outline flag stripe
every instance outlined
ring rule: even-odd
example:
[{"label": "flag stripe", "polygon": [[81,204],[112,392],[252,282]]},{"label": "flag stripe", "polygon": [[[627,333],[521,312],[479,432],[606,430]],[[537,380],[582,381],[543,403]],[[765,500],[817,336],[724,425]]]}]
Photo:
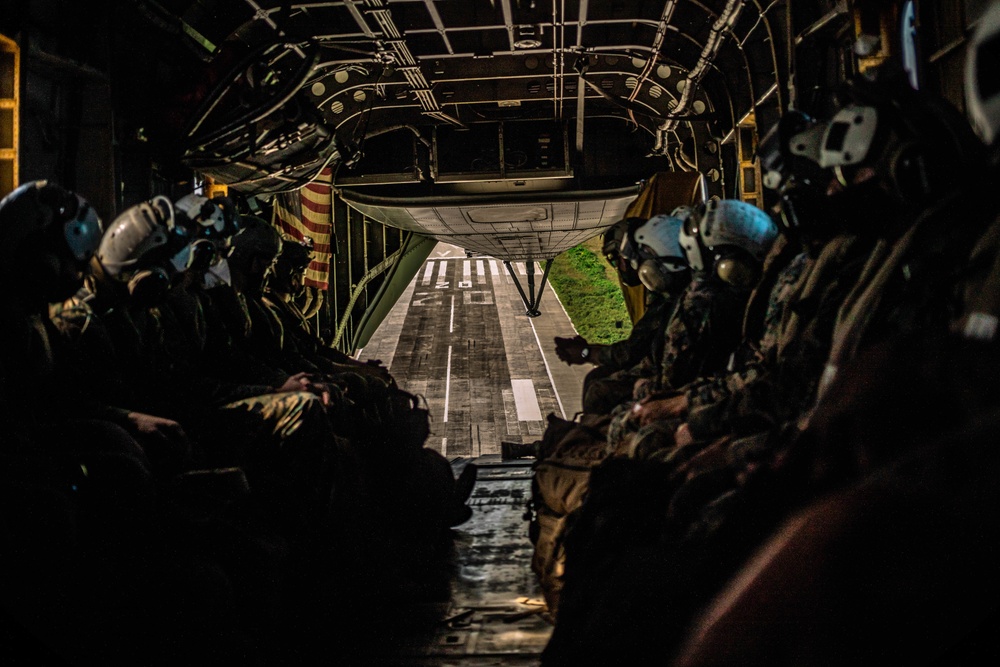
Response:
[{"label": "flag stripe", "polygon": [[309,219],[304,212],[303,219],[300,220],[298,226],[302,229],[320,235],[328,234],[329,222],[319,222]]},{"label": "flag stripe", "polygon": [[331,207],[330,205],[315,201],[309,197],[305,196],[302,196],[302,204],[303,208],[315,213],[323,215],[330,213]]},{"label": "flag stripe", "polygon": [[307,236],[313,240],[313,257],[304,274],[303,284],[325,290],[329,288],[329,279],[331,259],[332,206],[331,171],[327,168],[322,171],[316,180],[287,197],[294,198],[291,202],[285,196],[279,197],[275,205],[277,227],[294,238],[301,240]]},{"label": "flag stripe", "polygon": [[331,244],[327,243],[316,243],[314,240],[314,253],[327,254],[332,254],[331,248]]}]

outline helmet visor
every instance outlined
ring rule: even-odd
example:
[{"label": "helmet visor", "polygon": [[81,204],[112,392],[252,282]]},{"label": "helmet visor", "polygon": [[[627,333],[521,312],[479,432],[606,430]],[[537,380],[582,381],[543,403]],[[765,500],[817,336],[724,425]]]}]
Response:
[{"label": "helmet visor", "polygon": [[97,250],[100,245],[103,233],[101,223],[95,211],[90,207],[88,203],[80,199],[76,216],[64,223],[64,232],[66,241],[75,259],[81,262],[86,262]]},{"label": "helmet visor", "polygon": [[692,215],[685,220],[682,227],[682,232],[679,239],[683,250],[686,255],[687,262],[693,270],[698,271],[703,270],[705,266],[701,248],[699,224],[697,217]]}]

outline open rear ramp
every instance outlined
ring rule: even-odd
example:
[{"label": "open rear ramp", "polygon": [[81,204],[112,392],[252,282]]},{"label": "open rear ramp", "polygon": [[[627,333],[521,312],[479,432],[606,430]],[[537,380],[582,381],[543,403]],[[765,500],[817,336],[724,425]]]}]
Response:
[{"label": "open rear ramp", "polygon": [[532,549],[523,515],[529,495],[532,471],[530,459],[505,461],[495,454],[471,458],[462,457],[451,460],[456,476],[470,463],[477,467],[477,479],[471,495],[472,517],[455,530],[454,559],[450,582],[450,598],[440,602],[405,604],[393,610],[394,616],[385,618],[385,653],[376,657],[375,663],[394,667],[451,666],[536,665],[552,630],[537,581],[530,568]]}]

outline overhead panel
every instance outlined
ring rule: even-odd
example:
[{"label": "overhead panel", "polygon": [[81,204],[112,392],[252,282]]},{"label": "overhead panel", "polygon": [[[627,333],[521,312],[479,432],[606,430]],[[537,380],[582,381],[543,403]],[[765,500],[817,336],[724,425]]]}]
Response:
[{"label": "overhead panel", "polygon": [[512,261],[544,261],[591,238],[622,218],[627,207],[638,195],[638,187],[630,187],[597,192],[571,193],[573,198],[561,199],[512,200],[508,198],[496,198],[489,204],[457,201],[452,198],[413,200],[369,196],[355,191],[340,191],[344,201],[365,215],[384,224],[420,233],[474,252]]},{"label": "overhead panel", "polygon": [[[247,54],[210,92],[192,90],[187,156],[189,166],[250,195],[297,189],[324,166],[334,171],[336,187],[363,190],[368,196],[411,197],[407,205],[380,204],[386,223],[454,240],[489,232],[516,236],[520,241],[487,239],[492,248],[516,247],[519,254],[548,253],[613,221],[621,208],[608,198],[583,196],[583,192],[629,184],[659,172],[705,174],[706,196],[732,196],[738,166],[724,161],[720,145],[750,110],[759,121],[776,117],[784,88],[777,74],[788,34],[784,4],[736,0],[529,2],[525,0],[359,0],[295,3],[272,0],[198,0],[181,18],[226,53]],[[500,194],[531,196],[532,200],[498,201],[501,206],[547,205],[546,218],[533,218],[522,211],[488,221],[477,216]],[[461,203],[441,203],[444,196],[464,198]],[[218,59],[213,76],[228,72]]]}]

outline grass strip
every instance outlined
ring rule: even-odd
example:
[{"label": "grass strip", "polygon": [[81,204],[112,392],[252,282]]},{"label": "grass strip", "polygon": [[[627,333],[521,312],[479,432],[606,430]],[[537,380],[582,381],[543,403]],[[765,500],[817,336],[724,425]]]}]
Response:
[{"label": "grass strip", "polygon": [[[578,333],[589,342],[607,344],[626,338],[631,330],[631,322],[615,272],[601,256],[600,237],[596,238],[563,252],[554,259],[549,276],[549,283],[556,292]],[[568,337],[573,332],[565,332]]]}]

